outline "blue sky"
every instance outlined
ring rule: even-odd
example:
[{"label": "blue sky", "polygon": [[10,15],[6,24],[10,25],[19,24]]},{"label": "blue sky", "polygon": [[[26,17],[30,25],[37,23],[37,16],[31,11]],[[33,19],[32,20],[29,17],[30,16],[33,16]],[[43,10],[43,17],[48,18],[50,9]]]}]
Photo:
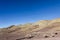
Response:
[{"label": "blue sky", "polygon": [[47,20],[51,19],[58,18],[60,17],[60,0],[0,0],[0,28],[7,27],[14,24],[17,25],[18,24],[22,24],[31,22],[35,22],[39,20]]}]

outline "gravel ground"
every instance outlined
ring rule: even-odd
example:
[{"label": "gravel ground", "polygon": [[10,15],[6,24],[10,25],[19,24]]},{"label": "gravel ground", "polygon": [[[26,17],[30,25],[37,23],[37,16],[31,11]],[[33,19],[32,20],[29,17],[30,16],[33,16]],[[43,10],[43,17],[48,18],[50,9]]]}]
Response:
[{"label": "gravel ground", "polygon": [[37,38],[31,39],[24,39],[27,40],[60,40],[60,37],[56,37],[58,38],[42,38],[44,39],[40,38],[36,39]]}]

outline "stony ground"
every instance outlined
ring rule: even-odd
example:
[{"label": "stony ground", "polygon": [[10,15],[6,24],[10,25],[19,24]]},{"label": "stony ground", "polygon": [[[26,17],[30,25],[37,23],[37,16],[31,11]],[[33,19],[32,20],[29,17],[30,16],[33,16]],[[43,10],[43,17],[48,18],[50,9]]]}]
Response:
[{"label": "stony ground", "polygon": [[41,39],[43,38],[35,39],[37,38],[33,39],[24,39],[27,40],[60,40],[60,37],[56,37],[58,38],[45,38]]},{"label": "stony ground", "polygon": [[41,21],[31,24],[26,24],[17,26],[13,25],[7,28],[3,28],[1,29],[0,27],[0,40],[60,40],[60,19],[56,19],[52,20],[45,20]]}]

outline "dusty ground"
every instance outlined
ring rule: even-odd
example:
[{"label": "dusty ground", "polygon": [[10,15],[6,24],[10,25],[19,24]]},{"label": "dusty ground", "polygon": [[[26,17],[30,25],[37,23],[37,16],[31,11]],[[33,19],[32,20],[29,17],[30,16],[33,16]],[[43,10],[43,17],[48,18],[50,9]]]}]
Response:
[{"label": "dusty ground", "polygon": [[0,40],[60,40],[60,19],[56,19],[52,20],[45,20],[34,23],[30,24],[20,25],[17,26],[13,25],[7,28],[3,28],[1,29],[0,27]]},{"label": "dusty ground", "polygon": [[38,39],[25,39],[28,40],[60,40],[60,37],[56,37],[58,38],[46,38],[40,39],[42,38]]}]

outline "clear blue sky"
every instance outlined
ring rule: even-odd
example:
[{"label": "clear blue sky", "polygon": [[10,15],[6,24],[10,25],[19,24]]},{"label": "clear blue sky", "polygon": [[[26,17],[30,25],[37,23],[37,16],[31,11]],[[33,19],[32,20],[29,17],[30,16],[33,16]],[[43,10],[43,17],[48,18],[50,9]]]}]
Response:
[{"label": "clear blue sky", "polygon": [[7,27],[14,24],[21,24],[31,22],[35,22],[39,20],[44,20],[49,19],[47,20],[51,19],[58,18],[60,17],[60,0],[0,0],[0,28],[5,27]]}]

